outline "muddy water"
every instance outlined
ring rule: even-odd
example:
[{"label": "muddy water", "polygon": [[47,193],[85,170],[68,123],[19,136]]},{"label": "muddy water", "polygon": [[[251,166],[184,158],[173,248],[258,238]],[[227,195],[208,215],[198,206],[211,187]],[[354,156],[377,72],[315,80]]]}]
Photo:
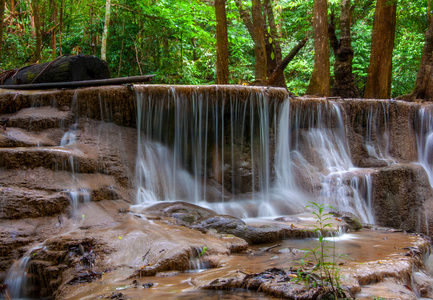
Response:
[{"label": "muddy water", "polygon": [[[286,269],[297,268],[306,252],[300,249],[311,249],[318,245],[317,239],[311,238],[302,240],[296,239],[285,240],[277,244],[263,245],[252,247],[245,253],[231,255],[221,259],[219,268],[182,272],[170,271],[157,273],[157,276],[123,280],[131,272],[126,269],[121,269],[105,274],[101,280],[91,283],[91,288],[85,286],[85,291],[76,293],[72,299],[93,299],[98,296],[110,296],[114,293],[122,293],[127,299],[196,299],[202,297],[209,299],[278,299],[261,293],[255,293],[242,290],[228,291],[217,291],[199,290],[200,286],[207,284],[218,278],[226,277],[238,273],[249,274],[258,273],[273,267]],[[328,245],[332,254],[335,245],[335,253],[347,255],[346,259],[340,260],[342,270],[355,267],[365,262],[386,260],[395,257],[401,256],[408,251],[402,248],[411,246],[416,237],[397,232],[381,230],[366,230],[360,232],[345,234],[339,237],[328,239]],[[154,284],[151,288],[142,286],[150,283]]]}]

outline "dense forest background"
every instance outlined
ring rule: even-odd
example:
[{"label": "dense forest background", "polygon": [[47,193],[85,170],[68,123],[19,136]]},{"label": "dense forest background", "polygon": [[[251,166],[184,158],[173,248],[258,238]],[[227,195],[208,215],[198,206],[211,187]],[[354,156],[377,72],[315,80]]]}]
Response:
[{"label": "dense forest background", "polygon": [[[254,7],[263,6],[262,15],[271,26],[263,26],[269,46],[279,46],[283,59],[304,37],[309,39],[284,70],[287,88],[297,96],[306,93],[315,64],[314,27],[313,20],[315,5],[322,0],[265,0],[261,1],[219,0],[10,0],[2,0],[0,7],[4,7],[2,32],[0,69],[6,70],[21,67],[29,63],[50,61],[60,55],[77,54],[87,54],[105,58],[109,65],[113,77],[131,76],[143,74],[158,74],[153,82],[173,84],[211,84],[217,82],[217,35],[216,4],[221,1],[225,7],[227,25],[229,84],[249,84],[256,80],[255,59],[257,50],[246,21],[251,15],[254,22]],[[422,56],[426,32],[429,26],[430,0],[390,0],[388,4],[396,7],[395,37],[393,46],[391,96],[408,94],[413,91]],[[351,43],[353,51],[352,71],[355,84],[361,96],[364,95],[370,61],[373,26],[377,4],[375,0],[327,0],[326,5],[328,22],[334,24],[336,36],[342,36],[340,22],[343,2],[349,2]],[[334,68],[335,54],[330,43],[329,48],[331,84],[335,81]],[[273,60],[275,55],[272,51],[268,53]]]}]

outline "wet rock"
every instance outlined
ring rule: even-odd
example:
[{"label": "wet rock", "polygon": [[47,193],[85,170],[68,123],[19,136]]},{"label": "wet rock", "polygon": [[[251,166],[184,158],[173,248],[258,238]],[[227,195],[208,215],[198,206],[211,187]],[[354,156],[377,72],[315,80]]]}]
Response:
[{"label": "wet rock", "polygon": [[300,223],[301,221],[301,219],[296,217],[290,216],[283,216],[285,217],[280,217],[275,219],[275,221],[290,223]]},{"label": "wet rock", "polygon": [[155,284],[151,282],[146,282],[148,283],[144,283],[142,286],[145,288],[150,288],[154,286]]},{"label": "wet rock", "polygon": [[230,233],[241,238],[245,239],[248,243],[253,244],[262,244],[276,242],[282,240],[284,237],[284,229],[277,227],[269,226],[265,226],[257,227],[245,225],[246,226],[239,226],[233,229],[226,230],[225,233]]},{"label": "wet rock", "polygon": [[51,107],[38,107],[34,108],[24,108],[17,112],[16,114],[8,116],[7,127],[14,127],[23,129],[34,132],[38,132],[44,130],[54,128],[68,127],[72,121],[72,117],[69,112],[63,111],[59,111],[58,109]]},{"label": "wet rock", "polygon": [[204,232],[208,231],[210,229],[214,229],[220,233],[230,233],[239,226],[244,228],[246,224],[241,219],[230,216],[224,215],[216,215],[204,219],[204,220],[195,223],[191,228]]},{"label": "wet rock", "polygon": [[184,226],[204,232],[214,229],[217,233],[224,234],[231,234],[241,238],[252,244],[257,244],[268,243],[278,241],[284,238],[284,229],[278,227],[268,226],[264,226],[258,227],[247,225],[241,219],[225,215],[218,215],[211,210],[200,207],[190,203],[177,201],[179,202],[162,202],[145,209],[144,213],[149,215],[153,218],[158,217],[168,217],[173,219],[175,224]]},{"label": "wet rock", "polygon": [[284,270],[277,268],[272,268],[260,273],[249,274],[244,272],[236,272],[226,277],[216,279],[207,284],[200,286],[201,289],[222,290],[245,289],[251,291],[260,291],[272,296],[285,299],[326,299],[326,295],[330,294],[330,288],[318,285],[317,287],[306,286],[303,284],[292,281],[293,277]]},{"label": "wet rock", "polygon": [[174,219],[176,224],[181,225],[188,226],[192,226],[194,223],[203,221],[205,219],[217,214],[211,210],[203,208],[193,204],[186,202],[176,201],[178,202],[160,202],[149,207],[144,210],[144,213],[160,218],[165,217],[169,217]]},{"label": "wet rock", "polygon": [[50,193],[43,191],[7,188],[0,188],[0,194],[2,197],[2,204],[0,210],[0,219],[13,219],[34,218],[47,216],[51,216],[63,213],[70,204],[70,200],[65,193],[61,192],[57,193]]},{"label": "wet rock", "polygon": [[110,299],[115,299],[120,300],[124,299],[123,294],[119,292],[111,292],[113,293],[109,296],[105,298]]},{"label": "wet rock", "polygon": [[101,278],[102,276],[103,275],[99,272],[89,271],[84,271],[82,272],[77,274],[72,280],[67,283],[71,285],[82,283],[88,283],[96,280]]},{"label": "wet rock", "polygon": [[372,195],[374,200],[374,209],[376,216],[377,225],[403,229],[407,231],[427,233],[426,224],[431,222],[433,215],[432,211],[427,209],[428,206],[432,206],[433,198],[432,192],[427,175],[421,165],[412,164],[396,164],[389,167],[383,168],[373,173],[374,190]]},{"label": "wet rock", "polygon": [[353,231],[357,231],[362,229],[363,227],[362,223],[359,220],[353,213],[347,212],[329,212],[335,216],[335,217],[340,218],[347,223],[348,229],[348,230]]}]

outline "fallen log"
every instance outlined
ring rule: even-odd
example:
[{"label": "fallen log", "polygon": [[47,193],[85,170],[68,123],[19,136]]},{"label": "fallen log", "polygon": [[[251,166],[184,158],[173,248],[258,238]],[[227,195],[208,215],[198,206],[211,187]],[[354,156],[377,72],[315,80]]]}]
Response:
[{"label": "fallen log", "polygon": [[21,68],[4,72],[0,74],[0,83],[4,85],[17,85],[26,84],[47,83],[62,82],[79,81],[97,79],[106,79],[110,78],[110,71],[106,62],[96,57],[87,55],[72,55],[70,56],[62,56],[58,57],[52,61],[46,63],[29,65]]},{"label": "fallen log", "polygon": [[109,79],[87,80],[82,81],[62,82],[43,83],[35,84],[6,85],[0,85],[1,90],[2,89],[29,90],[48,89],[73,88],[86,87],[99,86],[114,85],[134,83],[140,83],[149,82],[157,75],[153,74],[151,75],[137,76],[131,77],[113,78]]}]

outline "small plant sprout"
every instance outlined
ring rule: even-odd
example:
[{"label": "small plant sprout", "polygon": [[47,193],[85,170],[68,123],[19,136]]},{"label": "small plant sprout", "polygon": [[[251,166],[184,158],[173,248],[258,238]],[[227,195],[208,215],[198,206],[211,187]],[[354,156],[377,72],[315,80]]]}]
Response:
[{"label": "small plant sprout", "polygon": [[203,250],[199,253],[198,258],[202,256],[206,253],[207,249],[208,249],[207,246],[205,246],[201,249]]},{"label": "small plant sprout", "polygon": [[318,287],[317,286],[327,287],[334,299],[338,299],[344,297],[344,293],[341,287],[341,277],[339,268],[337,267],[339,261],[344,256],[335,253],[335,242],[331,246],[328,240],[324,239],[327,233],[335,234],[332,229],[331,214],[325,211],[328,209],[335,209],[329,205],[310,202],[310,205],[306,206],[306,208],[312,208],[316,211],[313,212],[316,222],[313,226],[313,232],[318,235],[318,245],[312,249],[302,249],[306,252],[304,258],[300,260],[301,266],[297,273],[297,277],[293,279],[297,282],[301,282],[306,286]]}]

